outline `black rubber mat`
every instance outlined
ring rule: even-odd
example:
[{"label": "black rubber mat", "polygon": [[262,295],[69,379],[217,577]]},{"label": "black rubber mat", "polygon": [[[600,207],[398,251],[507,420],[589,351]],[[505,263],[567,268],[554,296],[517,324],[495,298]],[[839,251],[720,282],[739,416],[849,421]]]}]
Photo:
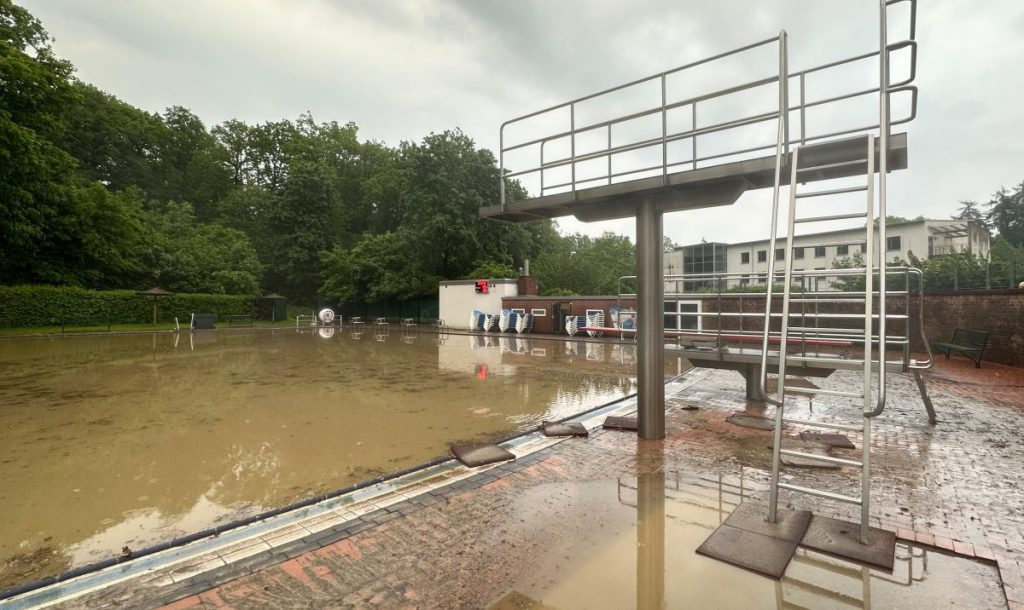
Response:
[{"label": "black rubber mat", "polygon": [[638,429],[638,420],[634,417],[623,417],[614,416],[610,417],[607,417],[603,424],[603,428],[608,429],[635,431]]},{"label": "black rubber mat", "polygon": [[790,542],[799,543],[807,530],[812,519],[812,513],[807,510],[778,509],[776,523],[767,522],[768,506],[751,502],[742,502],[725,520],[725,524],[755,533]]},{"label": "black rubber mat", "polygon": [[582,423],[576,422],[564,423],[542,422],[542,431],[545,436],[553,437],[570,436],[574,436],[587,437],[589,433],[587,429]]},{"label": "black rubber mat", "polygon": [[698,553],[774,579],[781,579],[787,568],[811,520],[811,511],[779,510],[776,523],[767,523],[767,506],[750,503],[741,503],[733,512],[705,541],[697,550]]},{"label": "black rubber mat", "polygon": [[881,568],[891,572],[894,564],[896,537],[895,533],[875,528],[869,528],[868,544],[860,543],[860,525],[827,517],[814,516],[801,543],[803,547],[838,557]]},{"label": "black rubber mat", "polygon": [[695,552],[777,580],[782,578],[798,546],[796,542],[788,542],[722,524],[706,539]]},{"label": "black rubber mat", "polygon": [[459,461],[465,465],[471,467],[475,467],[503,461],[514,460],[515,455],[502,448],[497,445],[491,444],[458,444],[456,445],[451,445],[450,450]]},{"label": "black rubber mat", "polygon": [[856,449],[855,445],[850,440],[847,436],[841,434],[804,431],[799,434],[802,440],[821,443],[834,448],[851,449]]},{"label": "black rubber mat", "polygon": [[727,422],[741,427],[767,431],[774,431],[774,419],[764,417],[741,414],[735,414],[730,416],[726,420]]}]

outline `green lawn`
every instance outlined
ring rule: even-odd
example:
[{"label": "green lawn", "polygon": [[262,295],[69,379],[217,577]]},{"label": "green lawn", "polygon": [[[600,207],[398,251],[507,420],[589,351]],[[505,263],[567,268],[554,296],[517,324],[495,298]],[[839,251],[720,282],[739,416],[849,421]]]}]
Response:
[{"label": "green lawn", "polygon": [[[79,325],[55,326],[8,328],[0,328],[0,336],[20,336],[89,333],[108,333],[168,332],[174,330],[173,323],[164,323],[155,324],[115,324]],[[294,327],[295,323],[294,318],[275,322],[265,321],[253,321],[253,328],[279,328]],[[224,321],[218,321],[217,330],[234,329],[244,329],[250,327],[228,326]],[[181,330],[188,330],[186,321]]]}]

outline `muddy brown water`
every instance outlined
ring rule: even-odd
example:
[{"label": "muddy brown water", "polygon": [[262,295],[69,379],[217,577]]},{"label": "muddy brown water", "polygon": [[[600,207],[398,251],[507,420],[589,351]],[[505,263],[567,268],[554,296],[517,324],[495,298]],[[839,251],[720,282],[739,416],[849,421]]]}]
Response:
[{"label": "muddy brown water", "polygon": [[681,608],[751,609],[804,608],[878,608],[915,610],[921,608],[998,608],[1006,606],[997,567],[901,542],[897,544],[894,570],[890,574],[799,547],[780,582],[695,553],[696,549],[747,495],[742,478],[686,473],[657,471],[633,477],[538,485],[515,497],[509,511],[519,517],[527,539],[535,532],[544,533],[547,553],[533,558],[504,585],[507,592],[488,605],[489,610],[549,610],[559,608],[607,609],[611,610]]},{"label": "muddy brown water", "polygon": [[635,390],[635,346],[512,337],[419,334],[392,330],[387,336],[341,330],[330,336],[288,330],[0,340],[0,589],[118,554],[124,546],[136,549],[446,455],[450,441],[486,441],[625,396]]}]

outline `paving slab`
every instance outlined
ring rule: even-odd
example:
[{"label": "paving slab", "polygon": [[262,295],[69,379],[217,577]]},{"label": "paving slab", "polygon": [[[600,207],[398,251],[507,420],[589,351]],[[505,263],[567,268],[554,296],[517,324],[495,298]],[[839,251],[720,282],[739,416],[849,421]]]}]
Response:
[{"label": "paving slab", "polygon": [[632,431],[636,431],[638,428],[638,421],[636,417],[611,416],[606,418],[603,424],[604,429]]},{"label": "paving slab", "polygon": [[542,425],[542,431],[545,436],[553,437],[568,436],[576,436],[585,437],[589,435],[587,428],[580,422],[557,423],[551,422],[544,422]]}]

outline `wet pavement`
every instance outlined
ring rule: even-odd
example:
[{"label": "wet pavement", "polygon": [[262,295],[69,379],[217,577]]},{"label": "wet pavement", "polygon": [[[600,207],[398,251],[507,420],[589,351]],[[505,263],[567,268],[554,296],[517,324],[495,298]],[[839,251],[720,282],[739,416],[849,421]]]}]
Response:
[{"label": "wet pavement", "polygon": [[[336,526],[312,536],[309,529],[279,535],[279,543],[239,559],[179,566],[85,593],[56,607],[254,608],[258,607],[457,608],[677,607],[688,604],[704,607],[940,607],[1024,609],[1024,495],[1019,468],[1024,442],[1018,431],[1024,419],[1021,370],[984,363],[981,371],[941,359],[927,377],[940,423],[930,426],[911,376],[892,377],[887,411],[875,421],[872,443],[872,524],[898,533],[896,570],[890,575],[801,549],[778,583],[694,554],[696,548],[740,500],[765,502],[771,433],[725,423],[734,412],[761,416],[763,408],[745,402],[742,377],[733,372],[694,370],[668,404],[665,441],[639,442],[632,432],[599,430],[592,420],[590,439],[538,440],[515,461],[403,493],[364,512],[335,514]],[[795,483],[858,496],[860,472],[847,468],[831,471],[791,468],[783,475]],[[800,398],[787,411],[794,416],[828,422],[848,421],[860,408],[836,398]],[[830,517],[857,520],[849,506],[783,493],[783,504]],[[833,390],[857,389],[859,376],[841,371],[813,384]],[[794,441],[802,430],[792,425],[785,434]],[[849,437],[859,449],[859,434]]]}]

